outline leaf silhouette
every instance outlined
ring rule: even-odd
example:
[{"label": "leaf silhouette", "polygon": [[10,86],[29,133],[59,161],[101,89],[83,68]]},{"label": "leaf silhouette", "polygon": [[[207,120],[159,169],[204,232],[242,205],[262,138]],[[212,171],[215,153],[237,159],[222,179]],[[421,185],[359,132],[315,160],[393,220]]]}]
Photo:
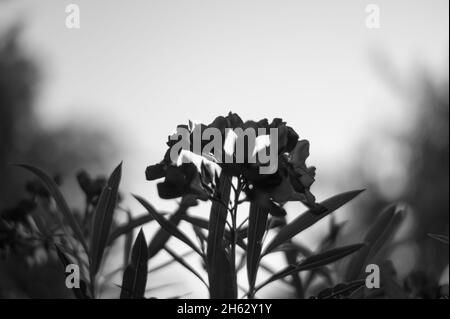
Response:
[{"label": "leaf silhouette", "polygon": [[313,208],[307,211],[285,226],[281,228],[277,234],[267,246],[264,251],[263,255],[267,255],[280,245],[286,242],[304,230],[308,228],[323,218],[336,210],[360,194],[364,190],[356,190],[339,194],[328,199],[319,204],[317,208]]},{"label": "leaf silhouette", "polygon": [[206,230],[209,230],[209,222],[205,219],[200,218],[188,215],[187,213],[186,215],[182,216],[182,219],[190,223],[191,224]]},{"label": "leaf silhouette", "polygon": [[224,245],[224,237],[226,221],[228,212],[227,207],[230,199],[231,183],[231,177],[221,173],[219,181],[219,192],[221,201],[213,201],[211,206],[209,223],[208,225],[209,229],[207,241],[207,268],[209,279],[210,297],[214,299],[218,298],[223,299],[232,298],[236,298],[237,294],[237,287],[235,287],[234,272],[232,273],[233,268],[226,253]]},{"label": "leaf silhouette", "polygon": [[153,216],[149,214],[148,214],[141,216],[134,219],[130,219],[125,225],[122,225],[111,231],[111,233],[108,240],[108,245],[111,245],[116,239],[125,234],[126,234],[135,228],[136,228],[150,222],[154,220]]},{"label": "leaf silhouette", "polygon": [[[71,289],[77,299],[90,299],[87,293],[87,286],[84,280],[80,278],[80,288],[73,288]],[[72,264],[68,256],[66,256],[64,252],[56,245],[55,244],[55,249],[57,253],[57,255],[63,267],[63,269],[64,273],[68,265]]]},{"label": "leaf silhouette", "polygon": [[346,283],[342,283],[337,285],[331,289],[328,289],[329,293],[327,295],[320,297],[320,292],[319,294],[319,298],[324,299],[331,299],[338,296],[343,295],[347,296],[350,295],[357,290],[365,286],[365,280],[358,280],[352,282]]},{"label": "leaf silhouette", "polygon": [[[123,267],[126,268],[129,262],[133,244],[134,230],[133,228],[125,234],[124,246],[123,251],[124,251],[123,256],[124,260],[123,261]],[[132,219],[130,211],[127,211],[128,225]]]},{"label": "leaf silhouette", "polygon": [[164,247],[164,249],[167,253],[171,255],[172,258],[189,271],[193,274],[198,278],[199,278],[202,283],[208,288],[208,284],[206,282],[198,272],[186,262],[182,256],[180,256],[174,252],[174,251],[167,247]]},{"label": "leaf silhouette", "polygon": [[257,291],[268,284],[276,280],[281,279],[287,276],[301,271],[312,270],[334,262],[347,256],[357,251],[362,248],[366,244],[355,244],[333,249],[310,257],[308,257],[296,264],[287,266],[286,268],[275,274],[269,278],[261,284],[254,289]]},{"label": "leaf silhouette", "polygon": [[[169,240],[172,235],[162,227],[154,236],[150,242],[148,248],[148,257],[149,259],[153,257],[164,248],[166,244]],[[184,214],[186,210],[184,207],[181,207],[167,220],[177,228]]]},{"label": "leaf silhouette", "polygon": [[58,187],[52,178],[46,173],[40,169],[26,164],[17,164],[17,166],[27,169],[38,177],[54,199],[58,207],[72,231],[75,237],[80,243],[83,247],[86,253],[88,253],[88,248],[80,227]]},{"label": "leaf silhouette", "polygon": [[148,211],[164,230],[165,230],[170,234],[183,242],[190,247],[203,258],[202,252],[195,245],[191,240],[172,223],[166,219],[159,213],[151,209],[150,204],[146,200],[141,197],[137,195],[133,195],[141,204],[145,208],[148,210]]},{"label": "leaf silhouette", "polygon": [[260,259],[260,255],[262,247],[262,241],[266,228],[268,217],[268,209],[262,207],[256,202],[250,202],[249,219],[248,238],[247,261],[247,272],[249,284],[249,291],[252,292],[255,286],[256,278]]},{"label": "leaf silhouette", "polygon": [[[148,270],[148,273],[150,273],[165,269],[169,266],[176,262],[178,262],[173,258],[155,267]],[[189,256],[193,254],[195,252],[191,250],[188,251],[180,255],[179,256],[179,257],[184,258]]]},{"label": "leaf silhouette", "polygon": [[364,270],[365,266],[375,255],[390,237],[394,234],[402,219],[402,214],[397,211],[397,205],[391,205],[384,209],[378,217],[373,225],[366,234],[364,241],[367,245],[354,255],[347,266],[347,270],[345,276],[345,281],[352,281],[359,279]]},{"label": "leaf silhouette", "polygon": [[125,270],[121,287],[122,287],[120,297],[122,299],[140,299],[144,298],[145,290],[147,282],[148,262],[146,239],[142,229],[141,229],[136,239],[132,249],[131,261]]},{"label": "leaf silhouette", "polygon": [[[299,273],[295,273],[291,275],[292,284],[294,287],[296,292],[297,298],[302,299],[304,299],[304,289],[301,277],[300,277]],[[296,262],[297,258],[297,251],[295,250],[288,250],[284,252],[285,257],[288,264],[293,264]]]},{"label": "leaf silhouette", "polygon": [[[191,216],[187,214],[186,214],[182,216],[182,219],[193,225],[202,229],[209,230],[209,223],[207,220],[200,218]],[[244,251],[247,250],[247,246],[245,242],[243,240],[247,235],[247,229],[242,230],[244,231],[238,231],[237,245],[243,249]],[[227,241],[231,242],[232,238],[232,236],[229,230],[225,229],[224,230],[224,237]],[[241,235],[244,235],[244,237],[241,237]],[[245,230],[245,234],[244,233]]]},{"label": "leaf silhouette", "polygon": [[90,270],[92,275],[96,275],[99,270],[104,252],[108,239],[118,196],[118,192],[121,176],[122,163],[120,163],[109,177],[107,184],[101,192],[94,214],[92,229],[92,233],[90,255]]}]

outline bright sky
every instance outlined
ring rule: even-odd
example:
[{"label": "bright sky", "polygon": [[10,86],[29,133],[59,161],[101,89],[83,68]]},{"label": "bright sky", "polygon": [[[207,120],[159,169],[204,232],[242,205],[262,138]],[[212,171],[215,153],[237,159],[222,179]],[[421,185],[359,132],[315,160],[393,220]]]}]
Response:
[{"label": "bright sky", "polygon": [[[76,118],[110,130],[113,138],[122,146],[121,158],[112,159],[112,164],[124,160],[124,189],[151,197],[155,192],[155,185],[144,181],[143,172],[147,165],[159,161],[164,153],[167,135],[179,123],[185,123],[189,119],[206,122],[231,110],[240,114],[242,118],[282,117],[312,144],[310,163],[319,167],[318,185],[320,189],[320,171],[331,171],[355,158],[358,142],[367,135],[377,134],[381,123],[401,124],[408,111],[400,108],[395,92],[390,91],[373,60],[380,55],[387,57],[401,74],[412,74],[416,62],[438,72],[448,58],[448,0],[420,0],[274,1],[162,0],[158,1],[54,0],[13,0],[0,3],[0,27],[18,18],[25,20],[24,44],[43,62],[44,77],[38,103],[38,113],[51,126],[65,125]],[[81,29],[65,28],[65,6],[70,3],[78,4],[81,12]],[[380,7],[381,29],[366,29],[366,6],[371,2]],[[165,207],[168,203],[154,199],[155,205]]]},{"label": "bright sky", "polygon": [[[218,115],[233,110],[244,118],[283,117],[305,138],[310,139],[312,144],[311,162],[326,169],[331,163],[346,163],[354,145],[362,136],[377,128],[377,122],[396,120],[401,114],[395,100],[372,61],[375,54],[385,54],[401,71],[407,70],[417,61],[438,70],[448,56],[448,0],[422,1],[376,1],[380,8],[381,28],[376,30],[365,27],[367,1],[166,1],[107,1],[93,0],[62,1],[56,0],[34,1],[17,0],[5,2],[0,9],[0,20],[22,17],[26,23],[24,38],[31,51],[44,63],[44,81],[38,107],[39,112],[50,125],[64,125],[75,117],[86,119],[96,125],[114,129],[113,135],[125,148],[125,166],[134,177],[148,163],[160,160],[167,134],[177,124],[191,119],[208,122]],[[70,3],[78,3],[81,13],[81,29],[65,28],[65,6]]]}]

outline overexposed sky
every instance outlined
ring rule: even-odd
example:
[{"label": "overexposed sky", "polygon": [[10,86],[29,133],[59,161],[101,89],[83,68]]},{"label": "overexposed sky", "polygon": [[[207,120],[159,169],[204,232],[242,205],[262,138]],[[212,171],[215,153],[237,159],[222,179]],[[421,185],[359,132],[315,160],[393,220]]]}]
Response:
[{"label": "overexposed sky", "polygon": [[[125,169],[133,176],[148,163],[159,160],[163,154],[167,133],[178,124],[189,119],[208,122],[216,116],[232,110],[244,118],[282,117],[300,133],[301,137],[312,140],[311,162],[325,169],[334,163],[345,163],[352,154],[352,146],[364,135],[376,130],[378,122],[397,121],[403,114],[372,61],[374,55],[383,54],[402,72],[419,62],[438,71],[448,56],[448,0],[422,1],[374,1],[380,6],[381,29],[367,29],[365,23],[367,1],[210,1],[123,1],[85,0],[71,1],[49,0],[36,1],[16,0],[4,2],[0,8],[0,22],[20,18],[25,21],[24,42],[43,64],[44,76],[37,111],[49,125],[65,125],[78,117],[106,129],[114,129],[113,136],[124,148]],[[65,6],[70,3],[78,4],[81,12],[81,29],[65,28]]]},{"label": "overexposed sky", "polygon": [[[389,87],[373,59],[382,56],[390,61],[394,69],[407,78],[417,64],[437,72],[448,66],[448,0],[312,1],[162,0],[158,1],[92,0],[4,0],[0,5],[0,29],[19,18],[25,22],[23,40],[30,53],[36,56],[42,64],[44,76],[36,109],[41,119],[51,126],[64,126],[76,119],[108,130],[121,148],[120,158],[111,159],[111,164],[124,160],[124,189],[150,197],[157,207],[173,207],[169,202],[156,199],[155,184],[144,180],[145,167],[160,160],[164,153],[167,134],[179,124],[191,120],[209,122],[217,115],[224,115],[230,110],[239,113],[243,119],[282,117],[304,138],[311,140],[311,155],[309,163],[318,167],[317,187],[320,192],[320,171],[333,171],[337,168],[358,158],[358,142],[368,135],[377,136],[386,123],[402,127],[408,120],[408,109],[400,106],[398,97]],[[65,25],[65,7],[70,3],[79,4],[81,16],[81,29],[67,29]],[[380,5],[381,29],[367,29],[365,7],[370,3]]]}]

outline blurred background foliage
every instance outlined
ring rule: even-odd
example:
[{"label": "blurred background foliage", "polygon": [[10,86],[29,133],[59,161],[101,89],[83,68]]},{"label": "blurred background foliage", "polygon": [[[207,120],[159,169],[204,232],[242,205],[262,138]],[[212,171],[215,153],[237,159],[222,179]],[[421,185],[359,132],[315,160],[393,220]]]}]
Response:
[{"label": "blurred background foliage", "polygon": [[[401,127],[386,127],[381,140],[374,138],[367,138],[359,147],[359,158],[347,169],[337,172],[330,182],[344,189],[347,184],[360,185],[368,190],[346,211],[344,222],[337,223],[333,217],[329,221],[328,234],[324,234],[324,242],[334,235],[332,244],[337,246],[363,240],[368,229],[372,226],[383,209],[393,203],[400,203],[407,206],[406,218],[390,244],[385,247],[377,258],[380,263],[385,260],[393,261],[396,276],[407,290],[417,297],[435,297],[435,289],[440,283],[446,285],[448,294],[449,267],[448,260],[449,256],[448,245],[442,244],[431,238],[429,234],[449,234],[449,94],[448,69],[443,69],[441,74],[432,74],[428,70],[419,68],[414,77],[405,79],[400,74],[392,74],[392,68],[385,59],[375,61],[386,84],[400,97],[401,105],[406,111],[404,123]],[[342,278],[348,264],[342,260],[336,267],[337,276]],[[295,290],[290,294],[278,293],[277,297],[295,297]],[[325,288],[322,283],[317,288],[317,292]]]},{"label": "blurred background foliage", "polygon": [[[377,141],[369,140],[361,146],[360,158],[354,162],[351,170],[342,172],[342,183],[351,178],[352,184],[366,187],[368,191],[348,215],[349,221],[337,240],[343,242],[350,242],[361,238],[383,207],[392,202],[404,202],[410,207],[409,217],[385,255],[393,260],[400,275],[424,290],[447,274],[448,282],[448,246],[439,244],[426,233],[448,234],[449,222],[449,169],[449,131],[448,70],[443,70],[440,76],[421,70],[407,87],[395,83],[405,81],[386,81],[399,95],[410,112],[406,118],[407,131],[389,128],[389,147],[396,149],[396,158],[399,180],[387,180],[377,169],[386,165],[378,155],[388,145],[381,145]],[[10,166],[12,162],[27,162],[53,173],[63,173],[62,178],[73,177],[76,170],[82,168],[99,167],[114,150],[113,144],[105,134],[79,124],[55,130],[49,129],[37,122],[34,111],[34,100],[39,90],[40,70],[38,63],[19,45],[21,26],[16,25],[0,33],[0,210],[8,208],[15,204],[24,194],[25,173]],[[54,259],[37,261],[34,256],[31,260],[17,257],[0,260],[0,298],[23,297],[68,297],[60,267]]]},{"label": "blurred background foliage", "polygon": [[[403,203],[409,206],[409,214],[394,242],[385,254],[395,261],[396,267],[402,277],[412,273],[412,277],[420,277],[421,281],[440,280],[448,281],[448,246],[437,244],[435,240],[429,237],[428,233],[448,234],[449,229],[449,96],[448,69],[443,69],[441,74],[431,74],[426,70],[421,69],[413,79],[403,79],[399,76],[391,75],[385,78],[388,85],[396,91],[409,114],[405,114],[405,122],[403,127],[388,128],[388,144],[382,144],[372,139],[360,146],[360,160],[354,164],[353,171],[346,172],[346,176],[354,181],[360,179],[359,184],[367,188],[367,193],[354,209],[350,216],[350,222],[344,236],[350,238],[362,233],[375,219],[379,211],[391,202]],[[396,163],[385,163],[381,154],[389,147],[393,147],[395,156],[393,159]],[[387,178],[379,173],[392,165],[397,171],[394,175],[397,179]],[[380,71],[389,74],[389,66],[386,62]]]},{"label": "blurred background foliage", "polygon": [[[0,33],[0,198],[0,211],[4,211],[14,206],[25,195],[25,183],[29,176],[19,169],[13,167],[10,163],[31,163],[55,174],[60,174],[59,179],[69,178],[73,181],[75,172],[81,168],[100,167],[104,162],[105,158],[113,152],[113,144],[104,133],[96,131],[95,128],[86,127],[79,123],[61,129],[53,130],[44,127],[35,117],[35,99],[39,89],[41,71],[37,62],[20,46],[21,25],[17,24]],[[53,258],[42,261],[36,256],[11,256],[11,258],[0,260],[0,298],[11,297],[51,297],[68,296],[60,266]]]}]

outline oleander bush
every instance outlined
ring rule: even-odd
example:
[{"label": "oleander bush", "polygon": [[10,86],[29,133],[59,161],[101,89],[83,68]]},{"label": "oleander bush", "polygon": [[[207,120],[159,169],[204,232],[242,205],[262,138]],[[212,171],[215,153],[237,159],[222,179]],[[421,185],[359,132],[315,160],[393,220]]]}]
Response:
[{"label": "oleander bush", "polygon": [[[170,136],[167,143],[168,149],[160,162],[148,166],[145,171],[146,179],[156,184],[159,196],[164,199],[177,201],[179,207],[171,214],[161,212],[142,194],[132,195],[147,213],[139,216],[123,207],[120,187],[122,164],[118,164],[109,177],[92,177],[82,170],[76,177],[85,198],[85,206],[80,209],[71,208],[59,188],[60,181],[38,168],[27,164],[17,165],[35,175],[26,185],[26,195],[14,206],[0,213],[0,258],[20,257],[27,261],[45,257],[60,259],[62,275],[72,265],[78,266],[80,273],[79,285],[71,289],[75,298],[101,298],[102,285],[110,278],[103,270],[106,257],[118,239],[124,237],[123,255],[124,264],[117,271],[122,273],[122,281],[115,283],[120,298],[140,298],[159,297],[145,290],[153,284],[147,282],[149,261],[164,250],[172,259],[158,268],[176,263],[185,268],[205,286],[211,298],[256,298],[275,281],[292,286],[299,298],[448,298],[448,286],[440,287],[437,279],[424,281],[412,276],[402,282],[397,278],[395,266],[381,254],[396,234],[408,212],[407,205],[392,204],[382,211],[360,242],[339,247],[336,240],[343,226],[333,219],[333,213],[359,195],[363,189],[346,191],[324,200],[317,200],[311,191],[317,169],[306,164],[309,153],[309,142],[303,139],[281,119],[253,121],[243,121],[236,113],[217,117],[211,124],[197,124],[179,125],[175,134]],[[230,139],[228,128],[256,131],[256,143],[248,145],[248,139],[241,140],[245,153],[243,162],[225,160],[225,156],[234,157],[227,144]],[[299,243],[304,231],[325,218],[329,217],[330,227],[328,235],[313,250]],[[262,144],[257,141],[271,141],[276,138],[276,170],[264,174],[261,169],[267,164],[259,160],[250,161],[253,148],[266,153],[272,144]],[[197,268],[189,263],[186,254],[180,254],[168,245],[170,238],[175,238],[200,260],[204,267]],[[367,287],[367,265],[379,265],[380,287],[374,290]],[[207,128],[216,128],[221,139],[217,147],[205,152],[212,138],[203,138]],[[275,253],[284,254],[286,263],[273,267],[266,262],[268,256]],[[301,203],[305,208],[304,212],[286,212],[285,204],[292,201]],[[194,213],[199,202],[209,202],[209,215],[203,216]],[[430,234],[436,241],[436,245],[448,245],[448,236]],[[144,233],[141,226],[151,222],[158,226],[155,233]],[[126,215],[127,222],[119,223],[116,218],[118,213]],[[240,272],[246,273],[247,281],[237,280]],[[195,147],[196,136],[200,136],[200,148]],[[272,128],[276,134],[267,139]],[[233,140],[237,146],[240,141],[238,137]],[[184,141],[181,131],[187,132]],[[335,268],[336,262],[344,266]]]}]

